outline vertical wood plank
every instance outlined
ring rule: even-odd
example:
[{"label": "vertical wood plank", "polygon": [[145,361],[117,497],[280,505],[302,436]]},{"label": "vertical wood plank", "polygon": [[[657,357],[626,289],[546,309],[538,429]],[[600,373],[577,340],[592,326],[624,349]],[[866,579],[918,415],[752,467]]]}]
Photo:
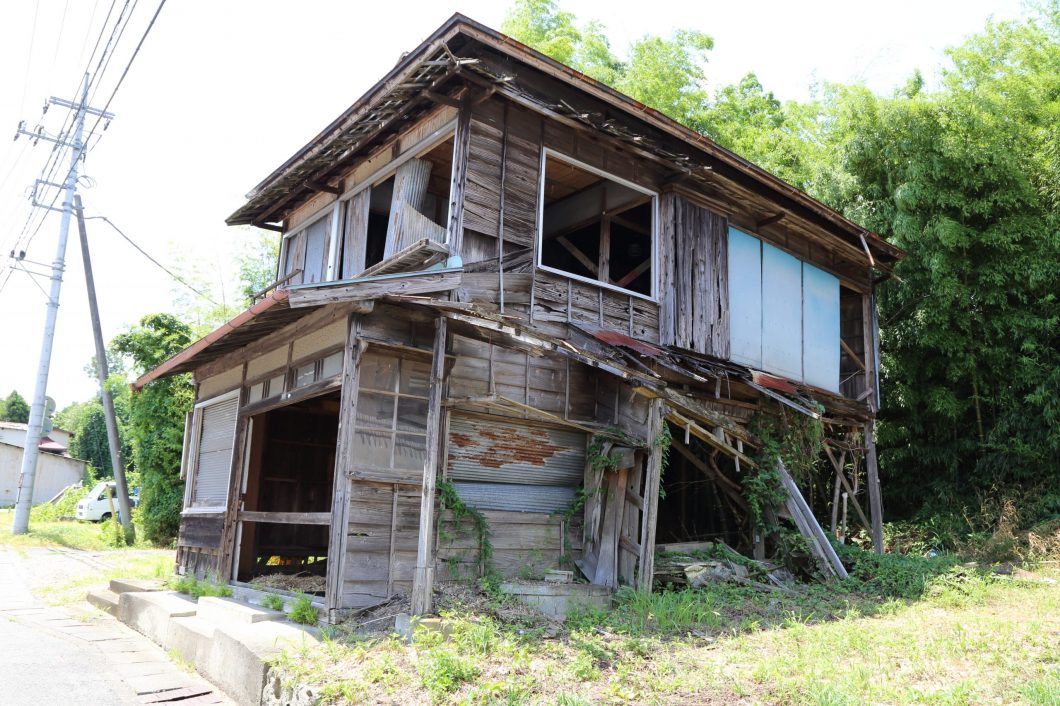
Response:
[{"label": "vertical wood plank", "polygon": [[450,195],[449,251],[451,255],[462,255],[464,219],[464,194],[466,190],[470,133],[471,106],[465,100],[459,110],[456,127],[453,171]]},{"label": "vertical wood plank", "polygon": [[342,252],[341,278],[350,278],[355,276],[365,269],[366,246],[371,188],[366,188],[351,198],[346,205],[347,212],[345,221]]},{"label": "vertical wood plank", "polygon": [[644,490],[641,535],[641,550],[637,586],[640,590],[651,591],[653,583],[656,528],[659,494],[662,473],[663,459],[662,449],[655,441],[662,433],[666,415],[665,403],[659,398],[651,400],[647,424],[650,449],[645,471],[645,486]]},{"label": "vertical wood plank", "polygon": [[673,219],[674,202],[677,197],[672,193],[664,193],[659,200],[659,226],[658,231],[660,239],[658,244],[660,267],[660,303],[659,340],[662,345],[674,345],[675,281],[674,283],[675,265]]},{"label": "vertical wood plank", "polygon": [[342,607],[343,582],[348,533],[347,529],[351,481],[348,475],[351,465],[357,402],[360,359],[364,349],[361,338],[361,315],[353,315],[348,319],[340,400],[339,426],[336,443],[335,466],[333,473],[333,499],[331,511],[332,517],[329,535],[329,555],[327,568],[325,601],[330,620],[335,618],[335,612]]},{"label": "vertical wood plank", "polygon": [[[235,539],[237,524],[237,513],[241,499],[242,473],[246,454],[248,418],[237,413],[236,434],[234,442],[229,481],[228,500],[224,514],[221,545],[214,571],[217,582],[225,582],[232,572],[233,558],[235,554]],[[241,382],[237,410],[242,408],[247,402],[247,394],[245,385],[247,364],[242,365]]]},{"label": "vertical wood plank", "polygon": [[435,525],[435,500],[440,454],[442,423],[445,411],[442,402],[445,368],[445,355],[447,335],[447,319],[439,317],[436,322],[427,416],[427,453],[424,464],[416,565],[414,574],[411,601],[411,610],[414,615],[422,615],[431,611],[434,573],[434,557],[432,537]]},{"label": "vertical wood plank", "polygon": [[866,450],[865,458],[870,508],[871,532],[874,550],[877,554],[882,554],[884,550],[883,539],[883,519],[882,496],[878,473],[877,454],[874,436],[875,421],[871,420],[864,425],[864,438]]}]

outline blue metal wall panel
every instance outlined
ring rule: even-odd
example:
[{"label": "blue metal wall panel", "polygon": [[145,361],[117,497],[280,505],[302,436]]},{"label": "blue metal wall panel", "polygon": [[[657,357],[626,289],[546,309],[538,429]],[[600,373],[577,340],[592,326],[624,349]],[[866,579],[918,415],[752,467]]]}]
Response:
[{"label": "blue metal wall panel", "polygon": [[811,265],[803,263],[803,358],[804,382],[834,392],[839,393],[840,337],[840,287],[838,278]]},{"label": "blue metal wall panel", "polygon": [[763,243],[762,270],[762,306],[763,310],[762,355],[762,366],[764,370],[795,380],[802,380],[802,264],[800,260],[767,243]]},{"label": "blue metal wall panel", "polygon": [[762,367],[762,276],[761,241],[730,226],[728,240],[728,276],[730,311],[730,356],[733,361],[756,367]]}]

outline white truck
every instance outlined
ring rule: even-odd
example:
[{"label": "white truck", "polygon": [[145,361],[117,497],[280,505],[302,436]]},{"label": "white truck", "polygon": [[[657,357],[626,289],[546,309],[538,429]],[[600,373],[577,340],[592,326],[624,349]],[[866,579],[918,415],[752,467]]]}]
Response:
[{"label": "white truck", "polygon": [[[116,485],[114,481],[100,481],[77,504],[75,514],[76,519],[91,521],[105,521],[110,519],[112,515],[112,506],[114,512],[118,512],[118,502],[116,498]],[[130,495],[130,505],[137,508],[139,499],[138,493],[139,489],[135,488]]]}]

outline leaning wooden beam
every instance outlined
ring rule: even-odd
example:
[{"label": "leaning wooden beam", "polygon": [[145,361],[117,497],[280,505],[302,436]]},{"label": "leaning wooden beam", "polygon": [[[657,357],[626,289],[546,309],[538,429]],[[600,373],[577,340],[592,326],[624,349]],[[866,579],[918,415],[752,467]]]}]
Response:
[{"label": "leaning wooden beam", "polygon": [[776,467],[788,496],[786,506],[801,533],[806,540],[812,552],[818,559],[820,564],[825,571],[844,580],[848,575],[842,563],[788,471],[781,460],[777,458]]},{"label": "leaning wooden beam", "polygon": [[289,297],[290,307],[297,308],[333,303],[370,300],[385,295],[434,293],[451,291],[460,287],[462,279],[461,272],[456,270],[425,273],[398,273],[361,278],[307,288],[291,289]]},{"label": "leaning wooden beam", "polygon": [[645,507],[641,514],[642,518],[639,565],[637,577],[637,585],[640,590],[651,591],[653,582],[655,543],[659,493],[663,468],[663,450],[656,440],[662,435],[666,422],[666,405],[660,398],[651,402],[647,423],[650,449],[647,461],[643,497]]},{"label": "leaning wooden beam", "polygon": [[872,527],[871,532],[874,550],[881,555],[884,551],[883,536],[883,521],[882,496],[878,474],[877,455],[874,434],[874,421],[870,421],[865,424],[864,435],[866,450],[865,457]]},{"label": "leaning wooden beam", "polygon": [[436,486],[440,462],[441,430],[444,417],[444,408],[442,404],[442,390],[444,382],[445,354],[447,335],[447,318],[438,316],[436,323],[427,417],[426,456],[424,463],[416,565],[414,573],[411,600],[411,610],[414,615],[422,615],[431,611],[434,570],[433,538],[435,519]]}]

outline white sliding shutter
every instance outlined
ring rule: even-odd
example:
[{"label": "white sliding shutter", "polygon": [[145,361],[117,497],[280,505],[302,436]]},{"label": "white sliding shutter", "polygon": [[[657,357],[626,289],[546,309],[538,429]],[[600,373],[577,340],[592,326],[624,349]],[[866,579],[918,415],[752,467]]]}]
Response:
[{"label": "white sliding shutter", "polygon": [[200,407],[200,420],[197,430],[199,442],[196,446],[195,469],[190,507],[197,508],[224,508],[228,494],[238,408],[238,395]]}]

